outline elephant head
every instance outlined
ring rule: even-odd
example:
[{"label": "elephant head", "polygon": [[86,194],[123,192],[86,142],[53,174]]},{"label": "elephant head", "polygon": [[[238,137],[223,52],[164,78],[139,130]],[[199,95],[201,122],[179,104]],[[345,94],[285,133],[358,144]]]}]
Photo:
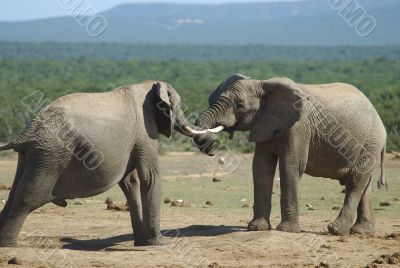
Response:
[{"label": "elephant head", "polygon": [[[215,133],[224,130],[232,134],[235,130],[244,131],[250,131],[249,140],[253,142],[260,142],[270,140],[278,137],[299,120],[303,107],[303,98],[305,95],[299,85],[286,78],[276,78],[268,80],[254,80],[240,74],[235,74],[220,84],[216,90],[209,96],[209,108],[201,113],[195,124],[203,130],[199,133]],[[195,138],[196,143],[202,142],[202,138]]]},{"label": "elephant head", "polygon": [[187,119],[185,117],[181,107],[181,99],[179,95],[170,84],[163,82],[158,82],[153,85],[152,92],[154,92],[153,96],[155,97],[155,111],[158,130],[159,133],[164,135],[169,138],[171,137],[173,129],[177,131],[186,136],[192,137],[196,134],[194,129],[195,127],[191,126]]}]

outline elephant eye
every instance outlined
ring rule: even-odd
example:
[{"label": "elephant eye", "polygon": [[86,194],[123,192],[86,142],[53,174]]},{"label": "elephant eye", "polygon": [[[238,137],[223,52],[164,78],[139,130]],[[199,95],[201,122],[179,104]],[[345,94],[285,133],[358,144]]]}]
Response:
[{"label": "elephant eye", "polygon": [[243,103],[239,102],[236,106],[237,111],[238,110],[243,109],[245,108]]}]

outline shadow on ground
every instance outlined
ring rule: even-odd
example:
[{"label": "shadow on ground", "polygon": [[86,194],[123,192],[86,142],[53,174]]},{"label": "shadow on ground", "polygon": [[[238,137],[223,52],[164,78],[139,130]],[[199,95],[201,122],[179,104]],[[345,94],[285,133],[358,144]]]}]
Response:
[{"label": "shadow on ground", "polygon": [[[108,248],[113,247],[118,245],[118,244],[131,241],[133,246],[134,236],[131,234],[125,234],[106,238],[100,238],[94,239],[82,240],[71,238],[66,237],[61,239],[61,242],[65,243],[62,248],[72,250],[92,251],[113,250]],[[242,226],[228,226],[222,225],[218,226],[208,225],[193,225],[185,227],[174,229],[170,229],[162,231],[163,236],[170,238],[183,237],[206,236],[215,236],[227,234],[235,232],[245,231],[245,228]],[[119,251],[130,250],[134,250],[132,249],[116,249]],[[135,250],[140,250],[140,248],[136,248]]]},{"label": "shadow on ground", "polygon": [[170,237],[181,237],[204,236],[215,236],[222,235],[235,232],[244,231],[246,229],[242,226],[229,226],[221,225],[217,226],[211,225],[193,225],[186,227],[182,228],[165,230],[162,232],[163,236]]}]

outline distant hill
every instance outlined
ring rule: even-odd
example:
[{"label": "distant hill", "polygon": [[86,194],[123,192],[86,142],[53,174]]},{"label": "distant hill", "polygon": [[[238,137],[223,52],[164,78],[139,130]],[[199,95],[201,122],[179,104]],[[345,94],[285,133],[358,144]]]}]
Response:
[{"label": "distant hill", "polygon": [[253,3],[212,5],[176,4],[131,4],[121,5],[102,13],[108,22],[108,26],[102,35],[92,38],[72,17],[62,17],[20,22],[0,22],[0,41],[27,41],[82,42],[130,43],[177,44],[226,44],[230,45],[253,44],[280,45],[331,45],[400,45],[400,0],[361,0],[357,1],[368,13],[376,19],[377,27],[375,31],[367,37],[360,37],[350,25],[336,11],[330,7],[327,0],[306,0],[295,2]]}]

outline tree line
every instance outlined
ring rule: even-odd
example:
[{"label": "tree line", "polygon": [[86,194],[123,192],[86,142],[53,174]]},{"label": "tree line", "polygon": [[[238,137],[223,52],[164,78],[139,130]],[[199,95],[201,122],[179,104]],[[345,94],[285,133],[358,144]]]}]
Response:
[{"label": "tree line", "polygon": [[[400,150],[400,83],[400,60],[381,59],[354,61],[301,61],[283,62],[261,61],[200,61],[178,60],[129,60],[125,61],[107,60],[89,60],[84,58],[63,60],[35,59],[0,59],[0,141],[6,141],[17,135],[47,100],[53,100],[68,93],[79,92],[102,92],[112,90],[122,85],[157,79],[170,82],[180,94],[185,105],[187,115],[199,112],[208,107],[207,100],[208,96],[223,79],[232,74],[239,72],[257,79],[263,79],[286,76],[300,83],[319,83],[342,82],[353,84],[362,90],[376,107],[385,124],[388,134],[388,150]],[[178,147],[185,151],[192,148],[190,140],[181,138],[175,135],[175,140],[169,141],[163,140],[163,148],[173,144],[174,148]],[[253,145],[246,141],[246,133],[239,133],[231,145],[243,151],[250,151]],[[221,138],[225,141],[226,137]]]},{"label": "tree line", "polygon": [[228,61],[306,61],[314,60],[329,61],[339,61],[370,60],[383,58],[396,59],[400,59],[400,46],[285,46],[251,45],[237,45],[233,46],[225,45],[171,45],[149,44],[125,44],[95,43],[66,43],[44,42],[33,43],[15,42],[0,42],[0,59],[40,59],[63,60],[75,59],[98,60],[130,60],[134,59],[141,60],[182,60],[205,61],[215,61],[219,60]]}]

